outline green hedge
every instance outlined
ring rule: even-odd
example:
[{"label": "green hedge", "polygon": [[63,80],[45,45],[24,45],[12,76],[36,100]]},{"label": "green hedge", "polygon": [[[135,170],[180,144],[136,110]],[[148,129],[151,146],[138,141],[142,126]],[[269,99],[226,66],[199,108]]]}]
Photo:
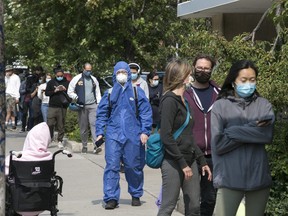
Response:
[{"label": "green hedge", "polygon": [[69,140],[78,141],[76,142],[81,142],[80,134],[80,130],[78,124],[78,113],[76,112],[70,111],[68,108],[67,112],[65,124],[65,128],[66,136],[67,136]]}]

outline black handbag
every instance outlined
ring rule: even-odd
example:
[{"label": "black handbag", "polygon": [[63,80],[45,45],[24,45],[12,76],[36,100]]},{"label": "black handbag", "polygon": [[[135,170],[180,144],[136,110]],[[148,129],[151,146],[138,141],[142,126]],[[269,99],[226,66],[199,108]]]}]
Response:
[{"label": "black handbag", "polygon": [[62,91],[60,97],[61,102],[64,107],[68,107],[69,105],[72,101],[72,99],[68,96],[66,92]]}]

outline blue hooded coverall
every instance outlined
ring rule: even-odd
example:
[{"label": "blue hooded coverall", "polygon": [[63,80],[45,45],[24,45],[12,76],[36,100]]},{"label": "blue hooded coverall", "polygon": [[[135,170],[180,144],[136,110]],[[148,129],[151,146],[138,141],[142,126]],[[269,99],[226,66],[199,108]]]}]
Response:
[{"label": "blue hooded coverall", "polygon": [[[104,184],[104,203],[114,199],[119,203],[120,191],[119,181],[120,179],[120,160],[123,160],[125,172],[125,176],[128,183],[128,191],[132,197],[140,198],[143,194],[143,184],[144,182],[143,169],[145,165],[145,145],[141,145],[140,136],[143,133],[149,136],[152,125],[152,110],[149,102],[143,90],[139,87],[137,87],[138,102],[138,116],[136,116],[136,108],[134,92],[131,81],[131,74],[129,66],[126,62],[120,61],[114,66],[113,81],[113,88],[110,97],[110,106],[109,108],[108,91],[105,92],[100,102],[97,110],[96,129],[96,136],[102,135],[106,137],[105,142],[105,155],[106,165],[103,178]],[[122,87],[116,80],[116,72],[121,69],[127,70],[128,76],[128,80]],[[105,132],[105,126],[106,128],[106,135]]]}]

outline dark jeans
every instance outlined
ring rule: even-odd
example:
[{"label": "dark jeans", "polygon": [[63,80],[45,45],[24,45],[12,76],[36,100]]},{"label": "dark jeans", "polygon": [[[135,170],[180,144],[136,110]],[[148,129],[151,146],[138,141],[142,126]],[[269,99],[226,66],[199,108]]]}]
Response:
[{"label": "dark jeans", "polygon": [[[32,104],[32,100],[31,100],[27,102],[24,101],[23,104],[22,121],[21,119],[22,123],[22,129],[24,132],[27,124],[27,131],[31,130],[34,125],[33,114]],[[28,123],[27,121],[28,111],[29,112]]]},{"label": "dark jeans", "polygon": [[58,142],[62,142],[63,140],[64,135],[65,131],[65,120],[66,116],[67,108],[49,107],[48,110],[47,119],[47,123],[49,127],[51,139],[53,139],[54,132],[54,128],[56,127],[58,131]]},{"label": "dark jeans", "polygon": [[[213,181],[208,181],[207,176],[208,175],[202,176],[201,174],[201,180],[200,184],[201,188],[201,216],[212,216],[213,214],[214,209],[216,200],[216,190],[213,186]],[[209,158],[206,157],[206,160],[209,167],[213,175],[213,166],[211,157]]]}]

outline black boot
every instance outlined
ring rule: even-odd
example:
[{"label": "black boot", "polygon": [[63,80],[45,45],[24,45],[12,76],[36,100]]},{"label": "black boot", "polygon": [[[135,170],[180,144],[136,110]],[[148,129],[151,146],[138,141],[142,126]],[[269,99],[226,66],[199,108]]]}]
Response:
[{"label": "black boot", "polygon": [[140,198],[136,197],[132,197],[132,200],[131,205],[134,206],[141,206],[141,203]]},{"label": "black boot", "polygon": [[116,208],[117,206],[118,205],[116,200],[110,200],[106,203],[105,208],[107,210],[112,210]]}]

